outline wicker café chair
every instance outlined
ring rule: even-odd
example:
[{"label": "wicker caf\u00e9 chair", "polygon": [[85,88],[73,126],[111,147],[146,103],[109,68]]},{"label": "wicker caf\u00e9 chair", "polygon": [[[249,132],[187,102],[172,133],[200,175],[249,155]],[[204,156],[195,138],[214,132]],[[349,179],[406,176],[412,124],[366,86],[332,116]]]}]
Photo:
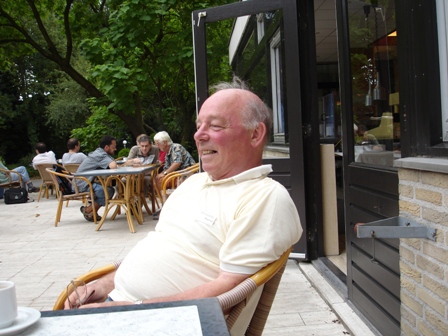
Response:
[{"label": "wicker caf\u00e9 chair", "polygon": [[49,190],[51,187],[51,195],[53,195],[53,190],[56,189],[57,184],[55,184],[51,177],[47,172],[46,168],[52,168],[54,164],[52,163],[44,163],[40,164],[36,164],[36,167],[39,173],[42,180],[42,183],[40,187],[38,199],[37,201],[39,202],[41,197],[44,194],[48,200],[49,197]]},{"label": "wicker caf\u00e9 chair", "polygon": [[63,165],[64,167],[68,172],[73,174],[76,173],[77,170],[80,165],[80,163],[67,163]]},{"label": "wicker caf\u00e9 chair", "polygon": [[[22,187],[22,182],[23,184],[22,177],[18,172],[17,172],[13,170],[7,170],[0,168],[0,172],[1,172],[6,175],[6,176],[8,179],[9,180],[3,183],[0,183],[0,187],[7,188],[13,188]],[[12,174],[14,174],[18,176],[19,180],[17,181],[13,181],[12,178]]]},{"label": "wicker caf\u00e9 chair", "polygon": [[[93,189],[91,183],[87,178],[83,177],[75,177],[67,172],[65,173],[59,173],[52,170],[52,168],[47,168],[46,171],[50,176],[52,180],[55,185],[59,186],[58,178],[65,179],[72,185],[73,194],[64,195],[57,186],[56,190],[56,194],[58,199],[58,205],[57,212],[55,220],[55,226],[57,226],[61,219],[62,208],[64,201],[75,200],[81,200],[86,203],[88,198],[92,200],[94,199],[94,194]],[[76,180],[83,180],[88,183],[89,187],[89,191],[84,192],[80,192],[76,183]],[[97,223],[96,211],[93,211],[93,215],[94,223]]]},{"label": "wicker caf\u00e9 chair", "polygon": [[[293,248],[289,248],[279,259],[271,263],[236,286],[231,290],[217,297],[219,301],[223,311],[226,315],[227,326],[229,330],[238,322],[244,322],[243,325],[248,325],[245,335],[262,335],[263,330],[266,322],[273,302],[290,253]],[[114,271],[118,268],[121,262],[117,262],[93,270],[75,279],[80,280],[87,284],[100,278],[105,275]],[[260,297],[252,315],[248,317],[249,321],[237,321],[251,296],[257,289],[261,289]],[[57,299],[52,310],[60,310],[64,309],[64,303],[73,289],[68,290],[64,289]]]},{"label": "wicker caf\u00e9 chair", "polygon": [[198,172],[200,167],[199,163],[197,163],[185,169],[172,172],[167,174],[163,179],[161,185],[162,185],[161,190],[155,189],[158,195],[161,200],[162,206],[170,194],[170,189],[172,193],[172,191],[190,176]]}]

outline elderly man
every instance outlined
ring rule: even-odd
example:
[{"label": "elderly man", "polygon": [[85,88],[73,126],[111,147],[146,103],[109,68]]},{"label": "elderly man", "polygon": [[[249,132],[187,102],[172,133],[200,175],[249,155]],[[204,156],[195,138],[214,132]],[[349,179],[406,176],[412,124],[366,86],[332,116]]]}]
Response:
[{"label": "elderly man", "polygon": [[165,152],[165,160],[164,164],[163,171],[156,176],[156,181],[158,185],[159,189],[161,189],[161,183],[164,176],[168,173],[187,168],[195,164],[195,162],[191,155],[181,144],[173,143],[168,133],[163,131],[157,133],[154,137],[155,142],[158,147],[160,151]]},{"label": "elderly man", "polygon": [[[106,135],[101,138],[99,146],[94,152],[89,153],[87,157],[83,161],[78,168],[77,173],[81,173],[86,171],[100,169],[113,169],[117,168],[117,164],[112,156],[116,150],[116,139],[110,135]],[[92,182],[92,186],[95,196],[95,200],[88,207],[81,206],[80,210],[83,214],[85,219],[89,221],[94,221],[93,215],[93,211],[97,212],[100,207],[105,205],[105,199],[106,201],[104,190],[101,184],[95,182],[95,177],[87,177]],[[88,191],[89,187],[85,181],[77,180],[78,187],[80,191]],[[109,198],[113,196],[114,190],[112,187],[108,187]],[[101,221],[101,217],[97,215],[97,219]]]},{"label": "elderly man", "polygon": [[[229,290],[271,262],[277,260],[284,251],[299,240],[302,230],[297,210],[286,189],[280,184],[267,176],[272,170],[270,165],[262,165],[262,154],[272,122],[270,111],[256,95],[241,87],[240,81],[232,84],[221,84],[220,89],[205,101],[197,119],[197,130],[194,136],[204,171],[190,177],[176,189],[164,205],[156,228],[133,248],[116,271],[87,286],[87,295],[93,293],[90,302],[109,301],[87,306],[120,305],[193,299],[217,296]],[[67,300],[65,308],[70,308]]]}]

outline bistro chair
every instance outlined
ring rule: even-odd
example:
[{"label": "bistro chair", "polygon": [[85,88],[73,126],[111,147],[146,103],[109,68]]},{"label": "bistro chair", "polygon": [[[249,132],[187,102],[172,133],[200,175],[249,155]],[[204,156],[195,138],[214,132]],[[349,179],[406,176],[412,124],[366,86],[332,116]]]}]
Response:
[{"label": "bistro chair", "polygon": [[76,173],[77,170],[80,165],[80,163],[67,163],[63,165],[64,167],[68,172],[72,174]]},{"label": "bistro chair", "polygon": [[[57,186],[56,189],[56,195],[58,199],[58,206],[55,221],[55,226],[56,228],[61,219],[62,208],[64,201],[75,200],[82,200],[87,207],[87,199],[94,200],[94,194],[93,189],[91,183],[87,178],[83,177],[75,177],[66,171],[59,173],[52,170],[52,168],[47,168],[46,171],[50,176],[54,184],[54,185],[59,186],[59,182],[58,179],[63,179],[67,180],[72,187],[73,194],[63,194],[61,190]],[[80,192],[76,183],[76,180],[82,180],[86,182],[89,186],[89,190],[85,192]],[[94,223],[97,223],[97,216],[96,211],[93,211],[93,215]]]},{"label": "bistro chair", "polygon": [[52,163],[44,163],[40,164],[36,164],[36,167],[39,173],[42,180],[42,183],[40,187],[38,199],[37,201],[39,202],[41,197],[44,194],[48,200],[49,196],[49,190],[51,187],[51,195],[53,195],[53,190],[56,189],[57,183],[55,184],[53,180],[50,175],[51,174],[48,174],[46,169],[48,168],[52,168],[54,164]]},{"label": "bistro chair", "polygon": [[[11,188],[22,187],[22,176],[17,172],[13,170],[8,170],[0,168],[0,171],[5,174],[8,179],[9,180],[3,183],[0,183],[0,187],[7,188]],[[17,181],[13,181],[12,176],[12,174],[14,174],[18,176],[19,180]]]},{"label": "bistro chair", "polygon": [[176,188],[189,177],[194,174],[198,172],[200,167],[198,162],[195,164],[182,170],[175,171],[167,174],[163,179],[161,185],[161,190],[157,190],[158,196],[161,198],[162,207],[166,200],[175,188]]},{"label": "bistro chair", "polygon": [[[222,309],[225,314],[228,329],[230,330],[235,326],[241,328],[246,331],[245,335],[262,335],[263,330],[266,322],[288,259],[290,253],[293,248],[289,248],[279,259],[269,264],[227,292],[222,294],[217,297],[220,303]],[[97,280],[103,276],[117,270],[121,262],[120,261],[93,270],[75,279],[75,281],[80,280],[87,284],[88,283]],[[67,286],[68,290],[64,289],[59,296],[54,305],[53,310],[64,310],[64,303],[73,290],[73,289]],[[259,298],[254,309],[253,313],[246,314],[243,310],[253,294],[258,289]]]}]

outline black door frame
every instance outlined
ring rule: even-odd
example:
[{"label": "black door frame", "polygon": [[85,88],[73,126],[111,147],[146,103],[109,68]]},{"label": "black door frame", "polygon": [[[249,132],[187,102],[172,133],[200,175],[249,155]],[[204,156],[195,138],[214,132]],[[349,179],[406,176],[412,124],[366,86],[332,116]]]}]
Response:
[{"label": "black door frame", "polygon": [[[310,88],[310,81],[316,83],[314,60],[311,56],[309,47],[310,39],[314,42],[314,32],[311,38],[308,36],[310,31],[314,31],[314,22],[311,28],[304,29],[298,27],[299,19],[297,4],[295,0],[260,0],[240,2],[192,12],[192,21],[194,41],[196,94],[197,94],[197,112],[208,96],[206,38],[206,31],[205,24],[246,15],[251,15],[279,9],[283,9],[285,41],[292,41],[285,44],[286,92],[286,108],[288,112],[290,155],[290,159],[270,159],[263,162],[273,164],[274,172],[271,176],[280,181],[286,181],[286,186],[299,212],[304,232],[297,246],[303,246],[299,249],[295,248],[291,256],[298,259],[309,259],[309,254],[316,257],[317,243],[312,247],[311,254],[306,246],[310,239],[308,232],[312,235],[311,241],[316,242],[316,228],[321,219],[320,157],[316,151],[316,147],[312,148],[318,142],[319,132],[312,132],[313,122],[318,126],[317,113],[317,101],[312,102],[312,97],[316,95],[317,86]],[[312,12],[312,1],[306,1],[306,10]],[[303,65],[299,63],[300,56],[307,58]],[[305,78],[301,78],[301,72],[304,68],[304,74],[310,74]],[[302,37],[301,48],[299,53],[299,42]],[[309,96],[310,91],[315,93]],[[306,121],[304,125],[302,118]]]}]

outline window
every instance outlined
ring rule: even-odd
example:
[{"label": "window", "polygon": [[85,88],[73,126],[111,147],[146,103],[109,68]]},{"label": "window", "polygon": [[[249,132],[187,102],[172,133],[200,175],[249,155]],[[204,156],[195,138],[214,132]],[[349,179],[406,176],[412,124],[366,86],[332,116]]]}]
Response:
[{"label": "window", "polygon": [[448,91],[448,4],[445,3],[445,0],[436,0],[437,12],[438,37],[439,49],[440,76],[441,92],[442,122],[443,142],[448,142],[448,95],[446,94]]},{"label": "window", "polygon": [[274,136],[274,142],[279,143],[285,143],[285,127],[283,103],[282,94],[282,64],[281,41],[281,36],[280,31],[277,31],[272,39],[270,43],[271,65],[272,91],[273,118]]}]

